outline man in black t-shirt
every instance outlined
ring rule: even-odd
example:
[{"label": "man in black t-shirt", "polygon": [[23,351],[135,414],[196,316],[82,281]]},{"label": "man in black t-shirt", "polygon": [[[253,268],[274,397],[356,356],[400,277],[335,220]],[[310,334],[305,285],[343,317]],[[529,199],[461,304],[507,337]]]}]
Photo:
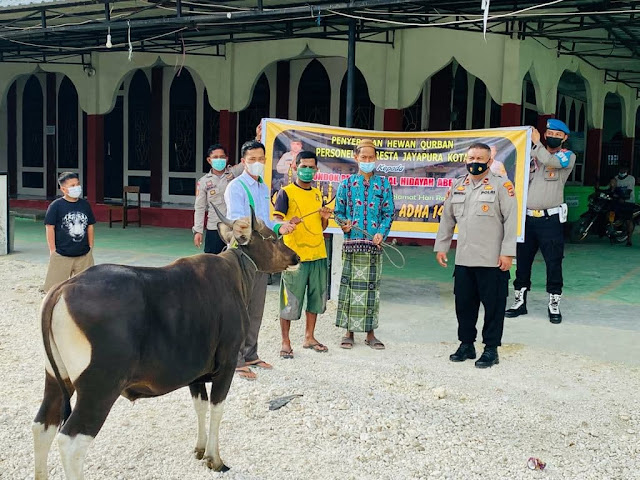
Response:
[{"label": "man in black t-shirt", "polygon": [[94,265],[94,261],[91,252],[94,242],[94,229],[95,219],[89,203],[81,198],[82,190],[77,173],[64,172],[59,176],[58,181],[63,197],[57,199],[50,204],[45,215],[46,238],[50,253],[50,260],[43,290],[47,292],[51,287],[81,272]]}]

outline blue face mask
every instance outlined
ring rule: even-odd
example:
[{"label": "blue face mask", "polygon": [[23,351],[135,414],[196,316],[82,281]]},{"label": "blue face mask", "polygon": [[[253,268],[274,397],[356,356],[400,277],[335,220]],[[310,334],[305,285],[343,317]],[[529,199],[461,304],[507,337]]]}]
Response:
[{"label": "blue face mask", "polygon": [[217,171],[221,171],[225,169],[226,168],[227,160],[226,158],[216,158],[211,160],[211,165],[213,169]]},{"label": "blue face mask", "polygon": [[375,162],[360,162],[359,165],[359,169],[364,173],[370,173],[374,171],[376,166]]}]

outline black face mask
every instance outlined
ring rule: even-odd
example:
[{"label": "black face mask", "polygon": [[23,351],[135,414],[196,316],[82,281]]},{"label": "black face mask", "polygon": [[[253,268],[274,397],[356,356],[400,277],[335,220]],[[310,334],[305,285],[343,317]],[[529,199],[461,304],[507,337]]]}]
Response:
[{"label": "black face mask", "polygon": [[479,175],[485,172],[488,168],[487,163],[476,162],[466,163],[466,167],[468,171],[471,175]]},{"label": "black face mask", "polygon": [[563,141],[563,139],[555,137],[548,137],[546,138],[547,144],[550,148],[555,148],[560,147]]}]

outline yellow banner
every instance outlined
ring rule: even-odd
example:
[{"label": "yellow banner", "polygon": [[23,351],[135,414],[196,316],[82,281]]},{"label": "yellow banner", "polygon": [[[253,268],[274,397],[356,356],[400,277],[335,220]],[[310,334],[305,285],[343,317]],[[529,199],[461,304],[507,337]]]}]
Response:
[{"label": "yellow banner", "polygon": [[[446,193],[456,177],[466,174],[466,152],[472,143],[481,142],[491,146],[493,159],[492,170],[505,175],[514,183],[519,208],[518,241],[524,241],[524,186],[528,183],[530,149],[530,127],[438,132],[396,132],[368,131],[275,119],[264,119],[262,125],[262,141],[266,148],[265,183],[270,186],[273,202],[281,187],[295,181],[295,157],[300,150],[314,151],[318,158],[318,172],[314,178],[315,184],[323,193],[325,203],[332,208],[339,183],[359,170],[353,157],[354,149],[362,138],[372,139],[377,148],[376,174],[388,177],[393,189],[395,212],[390,236],[414,238],[435,238]],[[341,232],[333,221],[328,231],[336,233]]]}]

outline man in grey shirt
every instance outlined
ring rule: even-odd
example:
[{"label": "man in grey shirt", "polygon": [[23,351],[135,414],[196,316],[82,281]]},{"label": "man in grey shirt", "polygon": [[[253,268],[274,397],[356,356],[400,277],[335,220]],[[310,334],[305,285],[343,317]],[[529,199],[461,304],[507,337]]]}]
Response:
[{"label": "man in grey shirt", "polygon": [[531,289],[531,269],[534,258],[539,248],[546,263],[547,276],[546,289],[549,294],[548,315],[551,323],[558,324],[562,319],[559,306],[563,286],[562,267],[564,248],[563,224],[566,220],[566,207],[563,203],[564,186],[574,166],[576,158],[574,153],[561,146],[568,138],[570,131],[565,123],[556,119],[547,120],[545,136],[547,147],[542,145],[539,131],[533,127],[531,138],[533,145],[526,207],[525,238],[523,243],[518,244],[516,259],[517,263],[516,278],[514,282],[515,296],[514,304],[506,311],[505,316],[512,318],[527,313],[526,302],[527,291]]},{"label": "man in grey shirt", "polygon": [[499,363],[497,348],[501,345],[510,268],[516,251],[517,229],[517,202],[514,195],[514,186],[507,177],[491,171],[491,149],[483,143],[474,143],[468,150],[466,166],[469,174],[456,179],[446,197],[434,248],[440,266],[447,267],[447,257],[456,224],[459,230],[455,259],[454,282],[455,305],[458,322],[458,337],[461,343],[457,351],[449,357],[451,361],[459,362],[476,357],[474,343],[477,333],[476,326],[480,303],[484,306],[485,315],[482,333],[485,346],[483,354],[475,364],[479,368],[487,368]]},{"label": "man in grey shirt", "polygon": [[614,207],[616,211],[616,218],[624,219],[627,230],[627,246],[632,246],[632,237],[635,226],[633,219],[631,217],[635,209],[635,177],[629,174],[629,168],[628,164],[624,163],[620,165],[618,175],[612,178],[610,182],[610,188],[616,193],[620,195],[620,202]]}]

